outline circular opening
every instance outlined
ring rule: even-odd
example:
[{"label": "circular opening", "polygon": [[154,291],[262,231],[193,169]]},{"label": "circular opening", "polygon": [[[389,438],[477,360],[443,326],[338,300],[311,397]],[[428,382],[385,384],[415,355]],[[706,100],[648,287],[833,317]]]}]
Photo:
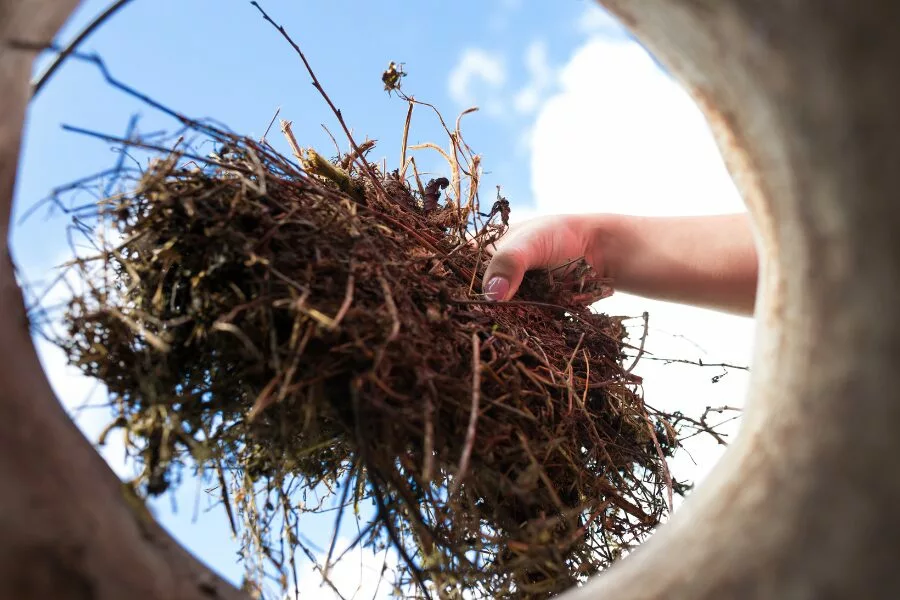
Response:
[{"label": "circular opening", "polygon": [[[406,104],[383,94],[377,79],[389,60],[403,61],[405,89],[453,114],[475,103],[482,108],[466,139],[481,155],[486,171],[482,190],[499,185],[512,204],[512,222],[559,213],[607,213],[654,217],[697,216],[744,211],[702,115],[690,98],[608,14],[592,6],[553,10],[500,1],[483,10],[485,18],[467,26],[457,45],[434,44],[433,23],[459,21],[462,8],[411,7],[396,15],[367,6],[350,15],[329,4],[312,8],[313,14],[285,8],[277,18],[296,32],[323,84],[359,136],[378,138],[378,151],[390,160],[397,152]],[[339,127],[332,123],[327,134],[318,125],[326,113],[294,53],[254,12],[233,7],[211,16],[196,7],[154,8],[136,3],[93,37],[91,44],[115,78],[190,116],[212,116],[239,132],[262,136],[277,106],[306,145],[330,149],[332,133],[342,145]],[[642,343],[644,320],[628,320],[632,344],[644,348],[634,369],[648,403],[669,413],[679,410],[714,423],[734,417],[743,401],[752,346],[753,322],[745,318],[617,293],[596,306],[603,313],[650,317],[646,343]],[[102,80],[95,64],[72,59],[33,103],[18,189],[19,218],[52,188],[113,166],[146,169],[146,155],[108,140],[100,141],[57,128],[61,122],[123,138],[139,134],[152,142],[157,129],[173,130],[171,119]],[[49,309],[65,298],[69,288],[54,280],[50,269],[78,251],[91,251],[81,233],[88,226],[71,200],[104,193],[93,180],[90,189],[70,188],[59,194],[60,204],[46,203],[13,229],[13,249],[31,298]],[[233,559],[238,548],[221,507],[195,512],[196,487],[216,487],[217,481],[195,479],[187,469],[177,490],[151,504],[172,535],[236,585],[245,574]],[[82,404],[103,404],[105,392],[67,367],[61,353],[36,336],[43,363],[56,392],[88,436],[95,440],[111,418],[103,409],[81,410]],[[675,479],[702,479],[721,451],[713,437],[697,435],[669,464]],[[330,574],[343,592],[360,584],[370,593],[382,563],[364,550]],[[334,513],[308,516],[312,554],[327,555]],[[103,455],[124,479],[134,474],[117,436],[108,438]],[[444,138],[438,121],[415,124],[416,142]],[[362,52],[356,43],[336,46],[330,31],[337,22],[350,40],[365,39],[373,51]],[[424,174],[447,170],[439,155],[423,153],[418,167]],[[304,562],[298,589],[320,589],[315,570]],[[276,126],[268,133],[287,155],[291,150]],[[80,12],[72,28],[92,17],[90,6]],[[345,528],[339,543],[352,541],[353,528]],[[738,419],[721,429],[733,436]]]}]

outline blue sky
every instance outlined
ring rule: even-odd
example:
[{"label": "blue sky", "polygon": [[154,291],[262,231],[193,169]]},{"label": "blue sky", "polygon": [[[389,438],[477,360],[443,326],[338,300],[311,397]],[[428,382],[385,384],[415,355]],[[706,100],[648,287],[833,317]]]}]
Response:
[{"label": "blue sky", "polygon": [[[356,137],[380,140],[374,155],[396,166],[406,105],[383,91],[379,77],[389,61],[405,62],[404,91],[439,106],[449,120],[473,102],[483,110],[466,118],[464,134],[484,162],[484,191],[500,183],[513,204],[513,218],[560,212],[612,211],[639,214],[699,214],[743,210],[701,115],[689,98],[615,22],[588,0],[459,0],[455,2],[267,0],[261,4],[301,45],[332,99],[341,108]],[[114,76],[191,117],[212,117],[241,133],[260,136],[278,107],[302,145],[331,150],[331,142],[319,125],[324,122],[341,141],[338,127],[290,47],[245,0],[135,0],[89,39],[82,50],[99,52]],[[31,105],[17,190],[16,213],[22,213],[56,186],[111,166],[117,157],[108,144],[61,130],[64,123],[121,136],[133,114],[140,114],[139,131],[173,130],[175,123],[105,84],[94,66],[71,59]],[[686,335],[716,359],[749,362],[753,325],[747,320],[622,296],[611,298],[604,311],[636,315],[649,309],[656,334],[649,343],[662,355],[694,358],[701,351],[678,336]],[[174,496],[154,503],[159,520],[196,554],[231,581],[238,582],[242,572],[223,514],[217,509],[192,519],[199,483],[187,480]],[[12,249],[26,280],[37,286],[51,277],[51,269],[67,256],[66,217],[40,211],[12,230]],[[736,374],[711,387],[708,373],[646,365],[648,401],[660,406],[679,400],[670,390],[690,387],[698,405],[741,404],[745,380]],[[75,407],[95,388],[67,370],[50,347],[40,346],[46,369],[63,404]],[[445,142],[436,120],[424,110],[417,110],[410,142]],[[106,6],[107,0],[85,1],[61,37],[63,41]],[[701,476],[715,463],[717,449],[699,448],[693,452]],[[78,421],[89,435],[103,422],[105,415],[82,413]],[[331,517],[310,524],[312,535],[331,527]],[[437,168],[441,163],[424,155],[420,167]],[[284,150],[276,125],[268,139]],[[122,474],[121,460],[107,453],[107,459]],[[319,589],[310,598],[331,597]]]},{"label": "blue sky", "polygon": [[[303,48],[335,103],[342,109],[356,135],[379,139],[382,151],[392,158],[397,152],[406,106],[383,91],[379,77],[389,61],[405,62],[405,90],[421,99],[437,104],[451,119],[460,108],[448,86],[448,77],[466,50],[474,48],[503,60],[507,92],[526,86],[530,78],[524,56],[530,44],[543,44],[549,64],[564,60],[585,37],[575,26],[588,1],[533,2],[498,0],[443,3],[271,0],[262,5],[287,28]],[[195,117],[214,117],[240,133],[261,135],[278,106],[282,117],[293,121],[296,136],[305,144],[328,148],[331,144],[319,125],[324,122],[336,133],[337,127],[292,50],[246,0],[135,0],[90,38],[84,49],[98,52],[116,77],[179,111]],[[28,135],[19,182],[20,209],[46,194],[48,188],[110,165],[113,157],[103,144],[60,130],[61,122],[121,135],[133,113],[141,114],[140,129],[146,132],[173,126],[171,122],[105,84],[95,66],[71,60],[31,106]],[[513,201],[529,204],[527,182],[523,185],[527,157],[517,150],[518,138],[530,115],[503,110],[500,114],[469,116],[468,141],[481,153],[488,168],[487,189],[501,182]],[[35,218],[14,232],[13,246],[43,267],[55,260],[59,246],[46,243],[54,224]],[[76,30],[107,4],[106,0],[85,1],[66,31]],[[433,118],[417,120],[414,141],[442,141]],[[474,76],[468,87],[473,98],[492,85]]]}]

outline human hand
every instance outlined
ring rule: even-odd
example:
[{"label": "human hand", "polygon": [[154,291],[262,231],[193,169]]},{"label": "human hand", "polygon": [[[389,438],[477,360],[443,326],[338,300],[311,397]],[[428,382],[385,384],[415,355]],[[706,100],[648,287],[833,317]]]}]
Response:
[{"label": "human hand", "polygon": [[483,278],[482,289],[487,299],[501,301],[514,297],[527,270],[556,267],[584,257],[590,266],[599,273],[603,273],[602,256],[598,249],[596,227],[592,225],[599,217],[588,215],[556,215],[540,217],[514,225],[491,247],[487,248],[493,255]]},{"label": "human hand", "polygon": [[649,298],[694,305],[745,315],[753,314],[758,276],[758,260],[753,233],[748,215],[742,214],[693,217],[643,217],[608,214],[583,214],[540,217],[514,226],[497,243],[483,279],[482,288],[486,298],[499,301],[508,300],[515,295],[527,270],[560,266],[583,257],[599,276],[617,290]]}]

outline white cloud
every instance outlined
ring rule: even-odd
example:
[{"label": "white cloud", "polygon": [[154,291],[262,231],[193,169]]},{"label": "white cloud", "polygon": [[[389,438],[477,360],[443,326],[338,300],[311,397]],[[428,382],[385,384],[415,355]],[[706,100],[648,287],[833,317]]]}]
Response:
[{"label": "white cloud", "polygon": [[542,41],[534,41],[529,46],[525,54],[524,60],[529,76],[529,82],[513,97],[513,104],[516,111],[525,114],[531,113],[535,111],[543,97],[553,85],[555,72],[549,62],[546,44]]},{"label": "white cloud", "polygon": [[466,49],[450,73],[448,80],[448,90],[453,100],[463,107],[478,105],[487,113],[493,116],[505,115],[511,109],[521,116],[531,116],[557,83],[559,73],[550,63],[546,43],[540,39],[530,43],[521,57],[526,70],[525,83],[516,91],[507,88],[508,74],[506,63],[502,55],[477,48]]},{"label": "white cloud", "polygon": [[[111,409],[107,406],[108,396],[106,387],[97,380],[84,376],[78,368],[69,364],[64,351],[54,344],[41,337],[33,337],[35,347],[44,372],[56,397],[83,434],[92,444],[96,444],[102,431],[114,418]],[[87,288],[87,281],[73,269],[59,267],[77,256],[70,250],[66,250],[55,259],[53,269],[42,278],[50,288],[37,287],[30,291],[41,294],[40,306],[49,308],[48,331],[59,334],[64,330],[61,309],[76,294],[83,294]],[[124,441],[121,431],[117,430],[108,435],[104,446],[97,448],[100,454],[118,476],[122,478],[133,477],[134,464],[126,458]],[[105,231],[104,238],[108,244],[117,244],[121,239],[121,235],[113,231]],[[88,275],[96,281],[102,276],[104,263],[94,261],[95,269]],[[83,249],[77,254],[83,258],[93,253],[93,249]],[[30,273],[36,270],[25,266],[24,271]]]},{"label": "white cloud", "polygon": [[[329,580],[344,598],[351,599],[380,600],[390,598],[392,590],[391,571],[393,564],[389,556],[386,564],[384,551],[375,555],[371,550],[357,546],[330,568]],[[307,562],[305,568],[301,571],[298,586],[302,600],[336,600],[340,598],[331,587],[324,583],[322,576],[311,563]],[[350,540],[339,538],[336,544],[337,554],[350,545]],[[382,580],[382,569],[385,564],[389,567]],[[319,556],[320,565],[324,563],[324,556]],[[288,598],[294,598],[294,594],[289,594]]]},{"label": "white cloud", "polygon": [[[85,436],[92,444],[96,443],[101,432],[113,419],[111,410],[103,406],[107,399],[106,388],[94,380],[83,376],[77,368],[68,364],[65,355],[61,349],[44,340],[38,340],[36,346],[40,361],[49,382],[57,398]],[[134,475],[132,462],[126,459],[124,441],[120,430],[107,435],[106,444],[98,449],[103,458],[120,478],[128,478]]]},{"label": "white cloud", "polygon": [[722,213],[743,210],[743,204],[728,174],[703,116],[687,93],[672,80],[660,72],[650,56],[637,43],[595,40],[582,47],[564,68],[561,77],[563,92],[549,99],[542,107],[535,124],[532,160],[532,186],[538,204],[546,203],[557,210],[608,211],[648,215],[676,215]]},{"label": "white cloud", "polygon": [[[703,115],[683,89],[659,71],[651,57],[636,43],[596,38],[579,49],[561,72],[562,91],[541,105],[531,136],[532,188],[536,207],[531,211],[513,211],[516,221],[542,214],[608,212],[641,215],[697,215],[744,211],[744,206],[726,170]],[[596,306],[603,312],[636,316],[648,310],[651,328],[646,347],[657,356],[750,364],[753,336],[753,320],[618,293]],[[706,405],[743,405],[747,374],[734,371],[714,385],[709,379],[722,371],[644,361],[635,371],[645,378],[646,402],[659,408],[680,409],[688,413],[702,411]],[[713,443],[696,439],[688,448],[699,464],[696,468],[685,455],[675,465],[676,475],[700,478],[708,472],[722,451]],[[635,319],[632,340],[640,339],[640,321]],[[691,341],[708,351],[705,356]]]},{"label": "white cloud", "polygon": [[473,90],[474,84],[479,83],[484,84],[488,89],[494,91],[500,88],[505,84],[507,75],[505,65],[501,56],[478,48],[468,48],[462,54],[458,62],[451,71],[448,80],[448,89],[452,99],[463,106],[468,107],[476,104],[476,94]]}]

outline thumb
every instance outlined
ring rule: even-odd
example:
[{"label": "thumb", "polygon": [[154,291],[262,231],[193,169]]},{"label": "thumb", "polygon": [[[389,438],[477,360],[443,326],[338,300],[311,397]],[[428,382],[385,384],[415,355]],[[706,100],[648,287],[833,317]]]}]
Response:
[{"label": "thumb", "polygon": [[568,227],[558,218],[546,218],[529,221],[512,229],[497,242],[497,247],[487,268],[483,280],[482,290],[488,300],[504,301],[512,298],[518,289],[526,272],[532,268],[549,267],[570,257],[562,257],[556,255],[578,253],[580,249],[576,249],[577,243],[572,243],[575,239]]},{"label": "thumb", "polygon": [[483,278],[482,290],[487,300],[502,301],[507,300],[515,295],[522,281],[527,270],[536,266],[527,246],[518,243],[501,246],[494,254],[489,263]]},{"label": "thumb", "polygon": [[526,271],[538,268],[550,268],[584,256],[586,251],[586,236],[583,216],[560,216],[535,219],[514,227],[497,242],[497,247],[489,263],[482,281],[482,290],[486,299],[498,301],[508,300],[513,297],[521,284]]}]

